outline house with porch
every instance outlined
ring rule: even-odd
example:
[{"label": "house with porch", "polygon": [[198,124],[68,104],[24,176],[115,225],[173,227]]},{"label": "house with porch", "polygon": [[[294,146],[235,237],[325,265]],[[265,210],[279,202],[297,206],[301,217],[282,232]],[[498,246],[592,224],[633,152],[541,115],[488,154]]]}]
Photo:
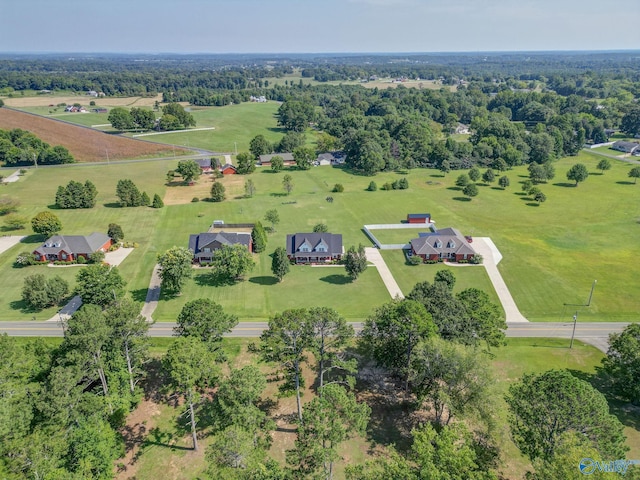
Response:
[{"label": "house with porch", "polygon": [[465,237],[455,228],[448,227],[430,232],[419,234],[419,238],[410,240],[411,254],[419,256],[424,260],[434,261],[445,260],[460,262],[462,260],[469,260],[476,253],[469,243],[469,240]]},{"label": "house with porch", "polygon": [[33,253],[37,261],[77,261],[79,257],[83,257],[86,261],[92,253],[99,252],[107,252],[113,243],[113,241],[107,234],[95,232],[87,236],[75,235],[55,235],[46,240],[43,245],[34,250]]},{"label": "house with porch", "polygon": [[304,233],[288,234],[286,241],[286,249],[288,258],[298,264],[323,263],[327,263],[341,259],[344,252],[341,234],[335,234],[319,232],[317,233]]},{"label": "house with porch", "polygon": [[218,232],[194,234],[189,237],[189,250],[194,254],[194,263],[207,263],[212,261],[216,251],[227,245],[231,245],[240,244],[244,246],[252,253],[252,241],[250,233],[238,232],[230,232],[218,231]]}]

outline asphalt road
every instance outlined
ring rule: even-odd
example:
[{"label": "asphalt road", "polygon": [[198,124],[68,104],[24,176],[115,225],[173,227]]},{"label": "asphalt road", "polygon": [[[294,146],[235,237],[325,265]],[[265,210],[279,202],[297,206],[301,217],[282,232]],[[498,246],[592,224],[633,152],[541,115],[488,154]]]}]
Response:
[{"label": "asphalt road", "polygon": [[[573,322],[559,323],[508,323],[507,337],[526,337],[571,338]],[[13,336],[33,337],[31,336],[54,337],[62,336],[63,332],[59,322],[45,322],[28,321],[24,322],[0,322],[0,332]],[[585,323],[577,323],[575,338],[595,346],[601,350],[606,352],[608,345],[608,337],[610,333],[619,332],[629,323]],[[241,322],[228,336],[234,337],[258,337],[267,326],[267,322]],[[171,322],[161,322],[151,325],[150,332],[150,337],[170,337],[175,323]],[[362,327],[362,323],[351,323],[358,332]]]}]

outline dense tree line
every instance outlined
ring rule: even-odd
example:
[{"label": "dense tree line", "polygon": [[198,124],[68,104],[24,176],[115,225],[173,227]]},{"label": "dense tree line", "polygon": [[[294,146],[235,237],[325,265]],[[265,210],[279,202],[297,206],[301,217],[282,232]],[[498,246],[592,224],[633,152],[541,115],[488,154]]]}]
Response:
[{"label": "dense tree line", "polygon": [[75,162],[74,158],[65,147],[57,145],[52,147],[30,132],[20,129],[14,129],[9,131],[0,129],[0,162],[7,166],[49,165],[71,163]]}]

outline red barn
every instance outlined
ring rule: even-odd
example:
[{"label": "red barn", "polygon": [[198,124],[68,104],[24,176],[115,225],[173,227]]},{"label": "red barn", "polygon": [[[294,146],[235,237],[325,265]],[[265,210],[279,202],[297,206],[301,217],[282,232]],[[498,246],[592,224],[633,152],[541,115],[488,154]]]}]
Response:
[{"label": "red barn", "polygon": [[221,173],[224,175],[236,174],[237,170],[235,166],[231,164],[226,164],[220,168]]},{"label": "red barn", "polygon": [[415,224],[417,223],[421,224],[425,224],[430,223],[431,219],[429,212],[424,214],[408,214],[407,217],[407,223]]}]

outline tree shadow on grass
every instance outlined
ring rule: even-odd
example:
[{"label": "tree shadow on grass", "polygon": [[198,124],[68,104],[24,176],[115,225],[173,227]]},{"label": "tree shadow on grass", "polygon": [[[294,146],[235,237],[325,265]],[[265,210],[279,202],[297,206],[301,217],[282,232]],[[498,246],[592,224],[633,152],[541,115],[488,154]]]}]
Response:
[{"label": "tree shadow on grass", "polygon": [[320,278],[321,281],[332,284],[337,285],[343,285],[352,283],[351,278],[347,275],[333,274]]},{"label": "tree shadow on grass", "polygon": [[123,208],[120,203],[116,202],[108,202],[110,203],[105,203],[102,205],[106,208]]},{"label": "tree shadow on grass", "polygon": [[271,195],[269,196],[276,197],[286,197],[289,195],[285,192],[273,192],[269,194]]},{"label": "tree shadow on grass", "polygon": [[513,194],[519,196],[523,196],[528,195],[524,192],[520,191],[521,192],[513,192]]},{"label": "tree shadow on grass", "polygon": [[33,234],[31,235],[25,236],[24,238],[20,240],[20,243],[31,244],[41,243],[45,240],[46,240],[42,235],[38,234]]},{"label": "tree shadow on grass", "polygon": [[204,273],[199,273],[194,276],[194,280],[198,286],[212,286],[216,287],[233,285],[237,282],[235,280],[225,276],[218,274],[215,270],[211,270]]},{"label": "tree shadow on grass", "polygon": [[148,290],[147,288],[141,288],[143,289],[139,289],[131,291],[131,295],[132,299],[136,302],[145,302],[147,296]]},{"label": "tree shadow on grass", "polygon": [[471,200],[471,198],[467,197],[453,197],[452,199],[456,201],[463,202],[470,202]]},{"label": "tree shadow on grass", "polygon": [[443,178],[447,175],[443,174],[430,174],[432,175],[428,175],[432,178]]},{"label": "tree shadow on grass", "polygon": [[532,207],[539,207],[540,205],[539,203],[535,202],[527,202],[526,205]]},{"label": "tree shadow on grass", "polygon": [[616,181],[616,184],[625,185],[633,185],[637,184],[635,182],[627,181]]},{"label": "tree shadow on grass", "polygon": [[571,188],[576,187],[576,185],[575,183],[561,182],[560,182],[552,184],[555,186]]},{"label": "tree shadow on grass", "polygon": [[448,190],[457,191],[462,191],[463,188],[461,187],[455,186],[451,186],[453,187],[447,187]]},{"label": "tree shadow on grass", "polygon": [[62,210],[58,205],[54,203],[54,204],[47,205],[47,208],[53,210]]},{"label": "tree shadow on grass", "polygon": [[596,366],[596,373],[590,373],[577,370],[567,369],[573,376],[586,382],[603,394],[607,400],[611,413],[617,417],[623,425],[630,427],[636,430],[640,430],[640,406],[636,406],[619,398],[612,390],[607,375],[600,366]]},{"label": "tree shadow on grass", "polygon": [[267,286],[275,285],[278,283],[278,279],[276,277],[270,276],[255,276],[257,277],[252,277],[248,279],[249,282],[260,285]]},{"label": "tree shadow on grass", "polygon": [[494,186],[490,188],[493,190],[502,190],[502,191],[506,189],[501,187],[495,186]]},{"label": "tree shadow on grass", "polygon": [[[32,314],[34,319],[36,319],[36,315],[42,312],[42,310],[32,309],[34,308],[29,307],[25,301],[21,299],[22,300],[15,300],[10,302],[9,305],[12,310],[16,310],[23,314]],[[39,318],[39,320],[43,320],[43,318]]]}]

